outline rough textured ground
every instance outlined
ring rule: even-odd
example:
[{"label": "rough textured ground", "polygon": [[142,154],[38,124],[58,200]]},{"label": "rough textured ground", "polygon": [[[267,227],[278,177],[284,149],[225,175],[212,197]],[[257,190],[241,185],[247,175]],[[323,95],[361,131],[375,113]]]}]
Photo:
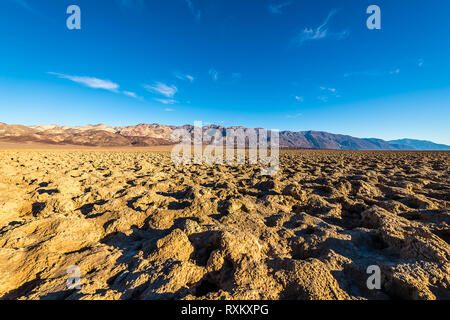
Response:
[{"label": "rough textured ground", "polygon": [[[174,167],[168,153],[144,152],[44,151],[6,150],[0,152],[0,299],[333,299],[450,299],[450,178],[449,173],[450,153],[309,151],[285,152],[281,153],[281,170],[273,177],[262,177],[257,166],[196,165]],[[82,290],[66,290],[67,267],[78,265],[82,273]],[[382,270],[381,290],[368,290],[366,268],[377,264]]]}]

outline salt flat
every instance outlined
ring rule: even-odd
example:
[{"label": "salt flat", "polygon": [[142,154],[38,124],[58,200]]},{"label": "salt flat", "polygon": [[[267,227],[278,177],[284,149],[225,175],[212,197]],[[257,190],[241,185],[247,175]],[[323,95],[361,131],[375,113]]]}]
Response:
[{"label": "salt flat", "polygon": [[[280,169],[275,176],[261,176],[258,165],[173,165],[168,151],[19,149],[7,148],[0,152],[0,298],[7,299],[318,299],[450,299],[450,152],[285,151],[280,154]],[[369,290],[367,286],[367,268],[374,265],[381,269],[381,290]],[[67,268],[77,265],[81,272],[81,290],[67,289]]]}]

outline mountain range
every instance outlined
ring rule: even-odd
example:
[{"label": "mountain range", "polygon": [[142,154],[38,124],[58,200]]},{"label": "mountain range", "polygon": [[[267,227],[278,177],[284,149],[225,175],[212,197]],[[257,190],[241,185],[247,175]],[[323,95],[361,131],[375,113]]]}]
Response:
[{"label": "mountain range", "polygon": [[403,145],[415,150],[450,150],[450,146],[443,144],[438,144],[428,141],[423,140],[405,139],[398,139],[400,140],[395,140],[389,141],[389,143],[394,144],[398,144]]},{"label": "mountain range", "polygon": [[[111,147],[152,146],[168,145],[175,144],[170,139],[172,133],[175,129],[182,128],[192,133],[194,129],[193,125],[172,126],[157,124],[140,124],[133,126],[107,126],[103,124],[73,127],[53,125],[30,126],[16,125],[10,125],[0,122],[0,143],[38,144]],[[352,136],[316,131],[302,131],[298,132],[286,131],[279,131],[280,148],[303,149],[326,149],[349,150],[450,150],[450,146],[421,140],[405,139],[389,141],[373,138],[357,138]],[[225,136],[227,128],[216,125],[203,126],[203,131],[213,128],[218,130]],[[248,129],[244,127],[230,127],[235,128]]]}]

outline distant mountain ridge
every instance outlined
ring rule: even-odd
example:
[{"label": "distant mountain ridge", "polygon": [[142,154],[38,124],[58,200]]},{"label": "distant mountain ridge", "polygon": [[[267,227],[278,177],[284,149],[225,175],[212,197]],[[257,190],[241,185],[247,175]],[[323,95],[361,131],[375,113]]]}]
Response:
[{"label": "distant mountain ridge", "polygon": [[[60,145],[111,147],[128,146],[148,146],[171,145],[175,143],[170,140],[173,131],[182,127],[192,134],[194,128],[192,125],[176,126],[170,126],[158,124],[140,124],[133,126],[107,126],[103,124],[73,127],[53,125],[31,126],[0,124],[0,142],[27,144],[34,143]],[[427,141],[405,139],[389,141],[373,138],[357,138],[352,136],[316,131],[302,131],[298,132],[286,131],[280,131],[279,136],[281,148],[302,149],[325,149],[348,150],[450,150],[450,146],[442,145]],[[210,129],[218,129],[225,137],[227,128],[215,125],[203,126],[203,131]],[[240,128],[246,131],[246,127],[230,127],[235,129]]]},{"label": "distant mountain ridge", "polygon": [[429,141],[424,140],[406,139],[400,139],[396,140],[392,140],[387,142],[393,145],[400,145],[407,146],[413,150],[431,150],[435,151],[444,150],[450,150],[450,146],[443,144],[439,144]]}]

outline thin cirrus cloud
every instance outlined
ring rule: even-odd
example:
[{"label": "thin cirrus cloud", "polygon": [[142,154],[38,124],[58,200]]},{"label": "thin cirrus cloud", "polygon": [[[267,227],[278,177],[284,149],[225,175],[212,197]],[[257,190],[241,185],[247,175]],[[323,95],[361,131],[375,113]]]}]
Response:
[{"label": "thin cirrus cloud", "polygon": [[196,21],[199,22],[201,17],[202,12],[200,10],[196,9],[192,0],[185,0],[186,4],[187,4],[189,9],[193,15]]},{"label": "thin cirrus cloud", "polygon": [[269,12],[273,14],[281,14],[283,8],[288,6],[292,4],[292,1],[290,1],[286,2],[277,4],[270,4],[268,7]]},{"label": "thin cirrus cloud", "polygon": [[192,75],[180,73],[179,72],[175,72],[174,74],[176,78],[181,80],[188,81],[192,83],[195,79]]},{"label": "thin cirrus cloud", "polygon": [[336,88],[329,88],[321,86],[320,89],[320,90],[324,91],[328,91],[332,93],[336,93],[337,89],[336,91]]},{"label": "thin cirrus cloud", "polygon": [[137,94],[133,92],[129,91],[123,91],[122,93],[128,96],[134,98],[143,100],[142,99],[142,98],[137,96]]},{"label": "thin cirrus cloud", "polygon": [[304,98],[299,96],[294,96],[295,100],[297,100],[299,102],[304,102]]},{"label": "thin cirrus cloud", "polygon": [[397,68],[396,69],[389,72],[389,74],[393,75],[400,74],[400,70],[401,69]]},{"label": "thin cirrus cloud", "polygon": [[339,40],[346,38],[349,34],[349,30],[345,30],[338,32],[334,32],[330,31],[329,27],[329,23],[331,19],[337,12],[337,10],[332,10],[328,15],[324,22],[316,28],[307,28],[309,27],[304,28],[302,32],[294,39],[294,43],[296,43],[299,47],[303,44],[308,41],[322,40],[328,38]]},{"label": "thin cirrus cloud", "polygon": [[95,77],[83,76],[75,76],[58,73],[52,72],[48,72],[48,74],[54,75],[62,79],[66,79],[77,83],[82,84],[88,87],[96,89],[102,89],[115,92],[118,92],[119,86],[119,85],[109,80],[100,79]]},{"label": "thin cirrus cloud", "polygon": [[116,83],[109,80],[102,79],[94,77],[84,76],[78,76],[68,75],[60,73],[51,72],[47,72],[47,74],[53,75],[59,78],[69,80],[76,83],[81,84],[89,88],[105,90],[110,91],[116,93],[122,93],[127,96],[135,98],[140,98],[134,92],[128,91],[119,91],[120,86]]},{"label": "thin cirrus cloud", "polygon": [[[381,69],[348,72],[344,74],[344,78],[357,77],[374,77],[393,76],[400,75],[402,70],[397,66],[392,67],[394,68],[381,70]],[[425,63],[425,61],[422,57],[418,59],[413,61],[408,62],[411,64],[414,63],[415,66],[419,68],[423,68]],[[408,67],[410,66],[405,66]]]},{"label": "thin cirrus cloud", "polygon": [[219,78],[222,84],[233,84],[237,83],[241,80],[243,75],[239,72],[235,72],[229,73],[220,72],[213,68],[209,68],[208,73],[209,77],[215,82],[219,82]]},{"label": "thin cirrus cloud", "polygon": [[328,102],[330,98],[334,97],[335,98],[340,98],[341,96],[338,92],[336,88],[320,86],[319,88],[321,92],[321,95],[318,96],[317,99],[322,102]]},{"label": "thin cirrus cloud", "polygon": [[215,81],[219,80],[218,79],[218,71],[212,68],[208,71],[208,72],[211,78]]},{"label": "thin cirrus cloud", "polygon": [[137,95],[133,92],[127,91],[123,91],[124,94],[129,96],[132,97],[137,98]]},{"label": "thin cirrus cloud", "polygon": [[167,99],[159,98],[155,98],[154,100],[166,105],[172,105],[177,103],[179,101],[177,101],[173,99]]},{"label": "thin cirrus cloud", "polygon": [[160,82],[157,82],[152,86],[144,84],[143,86],[146,90],[151,92],[160,94],[168,98],[173,98],[178,91],[177,87],[172,85],[168,85]]}]

